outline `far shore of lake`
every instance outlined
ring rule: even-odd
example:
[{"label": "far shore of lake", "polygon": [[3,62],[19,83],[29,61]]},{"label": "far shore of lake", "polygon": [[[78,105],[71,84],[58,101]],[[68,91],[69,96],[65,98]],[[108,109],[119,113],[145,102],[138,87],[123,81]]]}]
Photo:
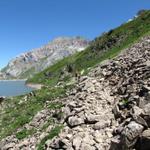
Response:
[{"label": "far shore of lake", "polygon": [[8,81],[26,81],[28,79],[12,79],[8,80],[10,79],[5,80],[1,79],[0,81],[5,81],[3,82]]},{"label": "far shore of lake", "polygon": [[41,89],[43,85],[42,84],[38,84],[26,83],[28,84],[24,84],[27,86],[34,89],[40,90]]},{"label": "far shore of lake", "polygon": [[[43,85],[42,84],[38,84],[29,83],[25,84],[26,86],[31,88],[36,89],[38,90],[42,88]],[[9,82],[16,81],[27,81],[27,79],[9,79],[11,80],[8,79],[6,80],[0,80],[0,82],[6,82],[4,81],[8,82],[11,81]]]}]

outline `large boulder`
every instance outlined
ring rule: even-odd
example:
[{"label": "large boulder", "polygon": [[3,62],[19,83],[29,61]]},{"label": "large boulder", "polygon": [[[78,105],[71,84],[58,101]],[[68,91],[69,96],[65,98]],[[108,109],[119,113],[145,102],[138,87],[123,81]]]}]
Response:
[{"label": "large boulder", "polygon": [[72,116],[70,117],[69,117],[67,122],[68,124],[68,126],[73,127],[77,127],[75,126],[82,125],[84,123],[84,119],[81,118],[77,116]]},{"label": "large boulder", "polygon": [[124,129],[121,136],[122,150],[125,150],[130,149],[134,147],[136,143],[139,138],[139,137],[142,133],[144,128],[143,126],[133,121],[131,121]]}]

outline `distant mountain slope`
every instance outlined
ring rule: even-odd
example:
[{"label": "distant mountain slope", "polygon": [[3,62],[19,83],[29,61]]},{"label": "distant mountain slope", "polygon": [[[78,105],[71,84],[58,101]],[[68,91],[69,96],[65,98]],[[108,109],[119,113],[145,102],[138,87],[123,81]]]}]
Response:
[{"label": "distant mountain slope", "polygon": [[67,37],[60,37],[55,39],[46,45],[40,48],[35,49],[29,52],[25,53],[22,54],[9,62],[7,66],[3,69],[2,70],[2,75],[6,78],[26,78],[36,73],[41,71],[49,66],[50,66],[58,60],[75,53],[75,52],[84,50],[88,45],[88,41],[82,38],[78,37],[71,38]]},{"label": "distant mountain slope", "polygon": [[87,72],[90,68],[103,61],[104,60],[109,59],[115,56],[123,49],[130,46],[130,44],[132,44],[138,40],[138,39],[144,35],[149,33],[150,31],[150,13],[149,9],[144,11],[139,11],[141,12],[137,14],[139,15],[135,17],[131,20],[126,23],[122,24],[119,28],[113,29],[92,41],[90,45],[87,49],[72,56],[64,59],[40,73],[35,75],[34,77],[28,80],[28,82],[47,84],[49,85],[52,84],[54,85],[63,80],[70,80],[70,76],[75,76],[76,73],[81,73]]}]

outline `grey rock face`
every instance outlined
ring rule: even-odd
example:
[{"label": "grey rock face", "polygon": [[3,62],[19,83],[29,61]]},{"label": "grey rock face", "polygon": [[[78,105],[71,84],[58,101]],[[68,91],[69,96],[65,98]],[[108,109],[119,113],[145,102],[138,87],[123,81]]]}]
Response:
[{"label": "grey rock face", "polygon": [[26,78],[35,73],[39,72],[55,63],[57,61],[65,57],[73,54],[76,52],[84,50],[88,45],[89,43],[88,41],[78,37],[73,38],[65,37],[59,37],[61,38],[57,38],[50,42],[46,45],[42,47],[37,49],[33,49],[33,50],[26,53],[24,53],[10,61],[7,66],[3,69],[0,75],[1,78],[8,77],[18,78],[22,76],[22,77],[25,76]]}]

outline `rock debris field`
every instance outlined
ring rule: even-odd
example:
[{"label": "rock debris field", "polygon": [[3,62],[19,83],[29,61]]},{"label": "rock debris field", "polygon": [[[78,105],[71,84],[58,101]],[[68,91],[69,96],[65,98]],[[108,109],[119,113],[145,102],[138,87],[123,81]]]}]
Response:
[{"label": "rock debris field", "polygon": [[[51,140],[47,140],[45,143],[45,149],[48,150],[133,150],[131,149],[140,150],[150,150],[150,36],[146,36],[129,48],[124,50],[115,58],[97,66],[93,69],[90,72],[87,76],[82,76],[78,81],[73,89],[68,92],[68,96],[62,99],[56,99],[65,105],[60,110],[54,111],[49,110],[46,108],[37,114],[29,124],[26,124],[24,128],[30,129],[34,128],[38,128],[44,124],[49,118],[55,116],[56,122],[62,123],[64,127],[59,135]],[[53,126],[51,125],[43,132],[39,131],[29,137],[22,140],[18,140],[15,135],[10,136],[2,140],[0,143],[1,150],[20,150],[18,149],[27,150],[35,150],[38,143],[52,130]],[[60,119],[56,114],[61,112],[63,114]]]}]

